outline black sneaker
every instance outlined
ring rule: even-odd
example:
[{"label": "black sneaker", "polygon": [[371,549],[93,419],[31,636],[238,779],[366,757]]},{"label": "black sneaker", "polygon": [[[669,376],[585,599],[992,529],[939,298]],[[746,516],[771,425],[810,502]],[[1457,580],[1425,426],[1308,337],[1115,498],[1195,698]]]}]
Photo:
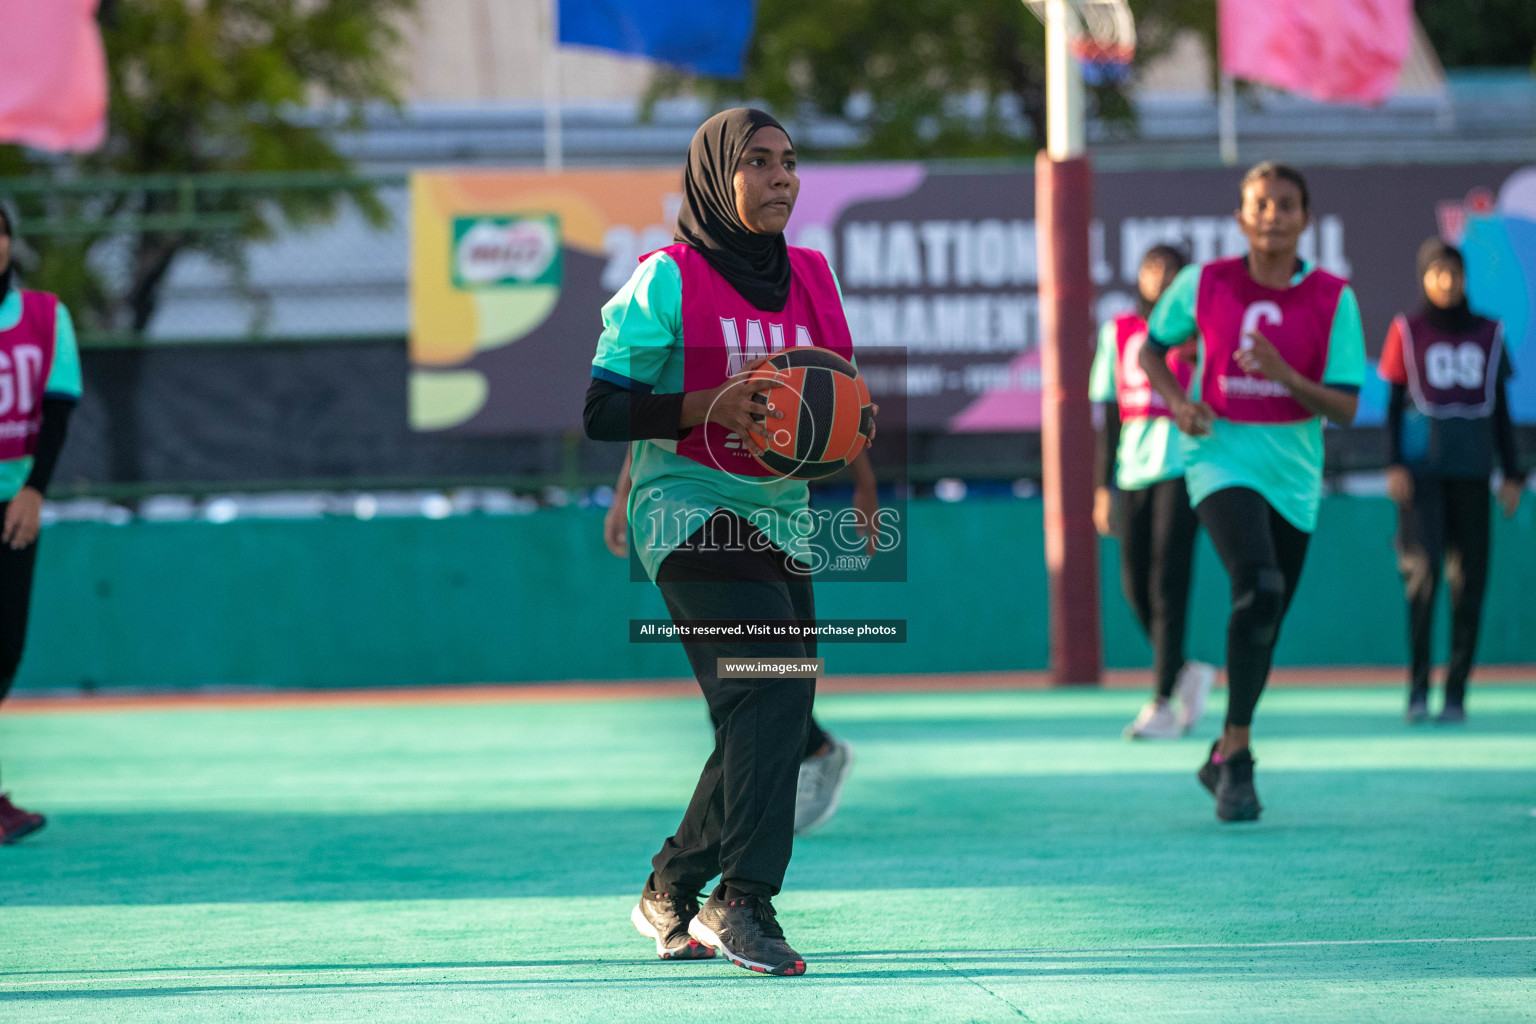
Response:
[{"label": "black sneaker", "polygon": [[1465,724],[1467,716],[1463,705],[1457,704],[1446,704],[1436,719],[1436,723],[1441,725],[1452,724]]},{"label": "black sneaker", "polygon": [[1250,752],[1246,749],[1227,756],[1219,766],[1219,777],[1215,789],[1217,818],[1224,822],[1254,821],[1258,819],[1262,810],[1253,782],[1254,762]]},{"label": "black sneaker", "polygon": [[1219,745],[1219,740],[1212,743],[1207,760],[1197,772],[1197,777],[1201,784],[1215,796],[1217,790],[1217,786],[1220,773],[1220,766],[1213,761]]},{"label": "black sneaker", "polygon": [[656,940],[658,958],[666,960],[688,960],[713,958],[715,953],[714,949],[701,943],[689,934],[689,926],[700,909],[697,894],[669,894],[652,891],[648,882],[631,916],[632,923],[641,934]]},{"label": "black sneaker", "polygon": [[1429,720],[1428,700],[1426,694],[1411,694],[1408,707],[1405,716],[1405,720],[1409,725],[1425,723]]},{"label": "black sneaker", "polygon": [[717,949],[736,965],[756,972],[779,976],[799,976],[806,972],[805,962],[787,943],[770,901],[767,897],[749,896],[728,901],[722,898],[722,891],[718,888],[688,925],[688,933],[706,944]]}]

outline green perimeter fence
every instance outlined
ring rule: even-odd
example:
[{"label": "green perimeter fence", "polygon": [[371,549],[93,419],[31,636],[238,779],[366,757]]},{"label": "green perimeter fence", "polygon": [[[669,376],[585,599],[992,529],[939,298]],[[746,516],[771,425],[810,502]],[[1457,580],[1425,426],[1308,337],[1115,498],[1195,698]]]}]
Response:
[{"label": "green perimeter fence", "polygon": [[[56,524],[43,536],[28,652],[17,685],[22,688],[435,685],[463,683],[687,676],[689,670],[677,644],[629,644],[627,620],[667,614],[653,585],[629,581],[627,566],[601,545],[601,510],[565,508],[522,516],[208,523]],[[907,619],[909,640],[904,644],[825,644],[829,673],[922,673],[1041,669],[1046,666],[1048,637],[1041,503],[1037,500],[918,501],[908,505],[908,583],[819,585],[819,617]],[[1287,665],[1395,664],[1405,657],[1405,613],[1391,546],[1394,512],[1386,499],[1326,498],[1298,597],[1284,629],[1276,662]],[[1513,520],[1495,523],[1494,554],[1480,653],[1484,662],[1536,662],[1536,503],[1528,501]],[[1190,655],[1221,662],[1226,609],[1226,577],[1208,543],[1202,539],[1191,608]],[[1119,591],[1115,544],[1107,540],[1101,553],[1106,659],[1110,668],[1148,665],[1150,654]]]}]

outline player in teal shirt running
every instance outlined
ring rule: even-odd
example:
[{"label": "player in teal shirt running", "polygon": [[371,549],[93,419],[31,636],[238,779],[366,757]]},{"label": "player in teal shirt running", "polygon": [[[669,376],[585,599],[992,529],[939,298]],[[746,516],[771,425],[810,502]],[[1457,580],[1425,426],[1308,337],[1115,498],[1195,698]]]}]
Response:
[{"label": "player in teal shirt running", "polygon": [[[1279,627],[1296,589],[1321,498],[1324,419],[1346,426],[1353,422],[1366,363],[1356,296],[1343,280],[1303,263],[1296,250],[1309,221],[1309,197],[1304,177],[1290,166],[1265,162],[1252,168],[1242,180],[1237,220],[1249,243],[1248,255],[1183,270],[1154,308],[1140,361],[1153,386],[1162,395],[1180,429],[1189,497],[1230,575],[1232,603],[1227,639],[1229,702],[1225,728],[1198,777],[1215,795],[1219,820],[1254,821],[1262,810],[1254,785],[1249,737],[1253,713],[1268,677]],[[1198,344],[1198,369],[1187,395],[1164,360],[1167,350],[1193,340]]]},{"label": "player in teal shirt running", "polygon": [[[1097,435],[1094,522],[1100,534],[1118,533],[1123,591],[1154,651],[1154,694],[1123,734],[1130,739],[1176,739],[1187,733],[1200,720],[1217,672],[1211,665],[1184,659],[1184,642],[1188,597],[1198,522],[1186,492],[1179,431],[1139,366],[1139,356],[1147,336],[1146,315],[1187,261],[1179,250],[1160,244],[1144,254],[1138,274],[1138,309],[1104,323],[1090,377],[1090,398],[1098,404],[1105,423]],[[1186,383],[1194,367],[1188,345],[1166,357],[1181,383]],[[1112,486],[1118,489],[1118,516],[1111,517]]]},{"label": "player in teal shirt running", "polygon": [[[0,207],[0,525],[0,668],[0,701],[10,689],[21,660],[26,633],[43,498],[64,441],[68,419],[81,393],[81,368],[72,322],[66,308],[52,295],[17,288],[11,257],[13,224],[8,213]],[[44,827],[44,816],[19,808],[0,790],[0,844],[12,843]]]}]

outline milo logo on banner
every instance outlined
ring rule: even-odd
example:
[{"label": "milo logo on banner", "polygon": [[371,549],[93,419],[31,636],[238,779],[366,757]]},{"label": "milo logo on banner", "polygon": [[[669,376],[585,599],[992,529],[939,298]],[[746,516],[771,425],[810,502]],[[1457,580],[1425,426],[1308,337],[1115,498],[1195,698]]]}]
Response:
[{"label": "milo logo on banner", "polygon": [[561,255],[559,221],[554,215],[540,214],[527,216],[460,217],[453,220],[452,278],[455,287],[462,289],[533,285],[560,285]]}]

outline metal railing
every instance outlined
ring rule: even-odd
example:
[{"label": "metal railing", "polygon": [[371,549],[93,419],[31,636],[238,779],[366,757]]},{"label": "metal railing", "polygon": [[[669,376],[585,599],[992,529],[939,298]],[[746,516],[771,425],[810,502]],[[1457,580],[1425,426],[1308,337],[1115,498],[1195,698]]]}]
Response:
[{"label": "metal railing", "polygon": [[[334,259],[337,227],[357,229],[358,220],[347,217],[347,207],[365,212],[360,223],[384,231],[404,264],[404,228],[378,198],[383,190],[403,190],[408,178],[402,173],[367,174],[324,171],[62,177],[0,177],[0,201],[17,213],[22,265],[46,263],[51,250],[71,249],[69,258],[87,259],[95,297],[105,294],[104,308],[121,299],[122,283],[112,279],[144,236],[172,240],[181,247],[162,286],[160,305],[194,304],[210,318],[207,330],[157,330],[155,320],[144,333],[112,327],[104,321],[121,320],[68,295],[83,347],[127,347],[160,343],[345,341],[404,335],[404,329],[268,333],[256,326],[263,318],[250,310],[284,300],[281,283],[261,280],[262,254],[281,246],[285,273],[308,273],[324,292],[327,274],[340,274],[348,263]],[[309,255],[292,241],[304,232],[329,241],[328,252]],[[340,200],[330,224],[321,211],[329,200]],[[392,280],[386,286],[403,293],[404,282]],[[337,293],[356,284],[335,280]],[[245,326],[232,322],[244,315]],[[380,229],[381,216],[391,223]]]}]

